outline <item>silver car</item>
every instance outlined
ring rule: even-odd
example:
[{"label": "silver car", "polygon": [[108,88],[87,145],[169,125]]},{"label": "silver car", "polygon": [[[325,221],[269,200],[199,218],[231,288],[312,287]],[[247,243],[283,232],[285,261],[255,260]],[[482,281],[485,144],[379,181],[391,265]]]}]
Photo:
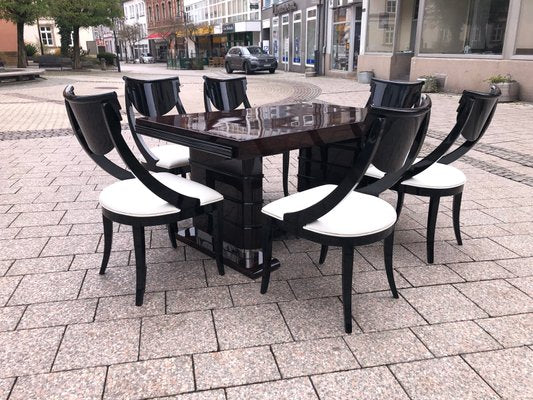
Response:
[{"label": "silver car", "polygon": [[143,63],[154,63],[155,61],[155,60],[151,53],[142,53],[140,57],[140,62]]},{"label": "silver car", "polygon": [[227,73],[231,73],[235,70],[244,70],[246,74],[250,74],[256,71],[268,70],[271,73],[275,73],[278,65],[277,61],[275,57],[266,53],[264,50],[257,46],[235,46],[230,49],[225,58],[225,68]]}]

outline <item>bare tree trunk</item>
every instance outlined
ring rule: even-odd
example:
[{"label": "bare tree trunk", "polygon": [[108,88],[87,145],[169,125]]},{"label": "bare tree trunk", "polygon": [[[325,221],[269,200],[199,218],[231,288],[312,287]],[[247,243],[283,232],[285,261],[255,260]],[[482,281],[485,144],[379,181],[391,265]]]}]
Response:
[{"label": "bare tree trunk", "polygon": [[17,68],[27,68],[27,62],[26,51],[24,41],[24,23],[17,22]]},{"label": "bare tree trunk", "polygon": [[73,51],[74,55],[73,62],[73,68],[76,69],[81,69],[80,51],[79,34],[79,27],[75,26],[74,28],[73,26]]}]

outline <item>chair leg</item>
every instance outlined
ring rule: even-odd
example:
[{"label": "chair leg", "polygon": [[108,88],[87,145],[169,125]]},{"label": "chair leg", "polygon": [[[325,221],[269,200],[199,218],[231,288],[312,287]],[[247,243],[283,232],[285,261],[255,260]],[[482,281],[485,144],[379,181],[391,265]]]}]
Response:
[{"label": "chair leg", "polygon": [[385,238],[384,245],[384,253],[385,267],[389,286],[394,298],[399,298],[395,283],[393,267],[393,252],[394,236],[394,232]]},{"label": "chair leg", "polygon": [[173,248],[177,248],[176,235],[176,230],[177,224],[175,223],[169,223],[171,224],[167,224],[167,228],[170,241]]},{"label": "chair leg", "polygon": [[136,272],[136,298],[135,302],[136,306],[141,306],[143,302],[144,295],[146,283],[146,263],[145,240],[145,233],[144,226],[136,225],[132,227],[133,231],[134,245],[135,252]]},{"label": "chair leg", "polygon": [[462,245],[462,241],[460,227],[460,216],[462,196],[462,192],[453,196],[453,223],[455,235],[458,245]]},{"label": "chair leg", "polygon": [[342,291],[343,303],[344,317],[345,333],[352,333],[352,306],[351,302],[352,294],[352,277],[353,269],[354,249],[351,244],[342,247]]},{"label": "chair leg", "polygon": [[223,235],[222,230],[222,221],[223,217],[222,206],[222,202],[216,206],[213,212],[213,248],[215,255],[216,262],[219,275],[223,275],[225,274],[223,262],[223,246],[222,239]]},{"label": "chair leg", "polygon": [[113,230],[113,222],[105,216],[102,216],[103,220],[104,236],[104,248],[103,257],[99,274],[101,275],[105,274],[106,269],[110,256],[112,244]]},{"label": "chair leg", "polygon": [[431,196],[430,199],[427,227],[427,239],[426,243],[427,251],[427,260],[430,265],[434,262],[434,243],[436,224],[438,212],[440,197],[438,196]]},{"label": "chair leg", "polygon": [[398,190],[397,195],[397,203],[396,208],[397,218],[399,218],[403,207],[404,200],[405,194],[406,193],[401,190]]},{"label": "chair leg", "polygon": [[321,247],[319,259],[319,264],[323,264],[325,262],[327,255],[329,247],[326,245],[321,245]]},{"label": "chair leg", "polygon": [[282,173],[283,177],[283,189],[284,195],[285,197],[289,195],[288,189],[288,185],[289,167],[290,154],[288,151],[283,153]]},{"label": "chair leg", "polygon": [[262,263],[263,272],[260,292],[262,294],[266,294],[269,284],[271,268],[272,248],[272,233],[273,227],[271,218],[267,217],[265,223],[263,227],[262,249],[263,253],[263,265]]}]

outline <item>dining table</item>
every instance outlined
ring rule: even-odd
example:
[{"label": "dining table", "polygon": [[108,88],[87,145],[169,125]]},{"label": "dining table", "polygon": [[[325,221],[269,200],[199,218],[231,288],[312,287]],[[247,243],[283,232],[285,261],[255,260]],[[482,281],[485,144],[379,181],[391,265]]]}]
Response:
[{"label": "dining table", "polygon": [[[323,103],[298,103],[267,105],[230,111],[220,111],[136,118],[136,128],[139,134],[190,147],[190,179],[207,185],[224,195],[223,218],[224,264],[252,278],[258,277],[262,270],[262,217],[261,210],[263,206],[263,158],[292,150],[299,150],[298,173],[298,190],[303,190],[320,184],[340,181],[353,161],[353,155],[361,145],[364,131],[363,127],[366,109]],[[178,239],[188,245],[209,255],[213,256],[210,219],[204,215],[193,219],[191,226],[178,232]],[[273,260],[273,269],[279,267],[279,260]]]}]

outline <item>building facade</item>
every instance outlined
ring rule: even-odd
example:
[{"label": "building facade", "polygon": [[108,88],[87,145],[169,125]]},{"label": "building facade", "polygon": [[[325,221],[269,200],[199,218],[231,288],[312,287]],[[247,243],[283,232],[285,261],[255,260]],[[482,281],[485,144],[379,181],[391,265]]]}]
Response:
[{"label": "building facade", "polygon": [[146,20],[148,32],[148,48],[157,61],[166,61],[168,57],[175,57],[180,55],[184,52],[185,46],[185,39],[183,35],[175,35],[179,30],[183,28],[183,22],[185,17],[183,0],[145,0]]},{"label": "building facade", "polygon": [[6,66],[17,66],[17,35],[16,26],[14,23],[0,19],[0,61]]},{"label": "building facade", "polygon": [[141,54],[149,52],[148,47],[149,43],[147,38],[148,34],[146,11],[146,5],[144,0],[127,0],[123,2],[124,21],[124,25],[137,27],[138,31],[138,36],[135,40],[131,40],[131,43],[124,43],[121,50],[122,54],[125,59],[139,59]]},{"label": "building facade", "polygon": [[[53,54],[59,51],[61,45],[60,38],[59,29],[54,20],[46,18],[41,18],[38,22],[32,25],[25,25],[24,32],[24,39],[25,43],[33,43],[39,50],[40,48],[39,39],[42,43],[45,54]],[[93,28],[80,28],[79,33],[79,38],[80,46],[84,51],[88,52],[88,42],[94,41]],[[73,45],[71,37],[71,46]]]}]

